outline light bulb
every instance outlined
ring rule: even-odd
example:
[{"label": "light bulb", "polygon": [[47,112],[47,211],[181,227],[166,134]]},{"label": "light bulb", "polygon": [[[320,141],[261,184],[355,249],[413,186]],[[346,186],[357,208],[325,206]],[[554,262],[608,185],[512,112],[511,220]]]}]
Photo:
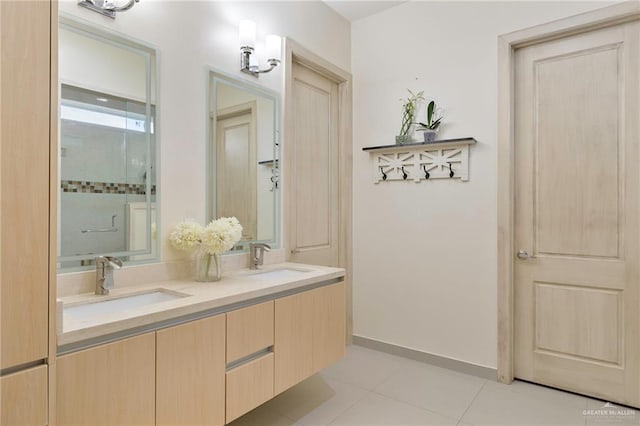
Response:
[{"label": "light bulb", "polygon": [[241,48],[246,47],[254,48],[256,39],[256,25],[254,21],[248,20],[241,20],[239,27],[239,39]]},{"label": "light bulb", "polygon": [[281,60],[281,38],[277,35],[267,35],[266,40],[266,57],[268,61],[276,60],[279,61]]}]

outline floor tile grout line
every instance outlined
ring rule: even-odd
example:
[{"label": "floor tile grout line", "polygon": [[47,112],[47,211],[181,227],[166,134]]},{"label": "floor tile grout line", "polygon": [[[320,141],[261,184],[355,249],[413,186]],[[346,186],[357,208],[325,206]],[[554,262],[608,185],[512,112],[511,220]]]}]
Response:
[{"label": "floor tile grout line", "polygon": [[439,416],[444,417],[453,421],[456,421],[456,425],[458,420],[448,415],[429,409],[422,407],[410,402],[403,400],[387,395],[377,392],[375,389],[370,392],[378,396],[397,402],[411,406],[411,407],[419,409]]},{"label": "floor tile grout line", "polygon": [[449,415],[438,412],[431,409],[426,408],[410,402],[396,398],[392,396],[381,393],[377,389],[392,378],[392,376],[398,372],[402,367],[401,367],[389,376],[386,380],[382,381],[371,390],[375,394],[395,401],[400,402],[425,411],[456,421],[456,425],[464,415],[475,399],[479,393],[484,387],[488,381],[487,379],[482,379],[482,384],[477,392],[472,399],[469,405],[462,415],[459,419],[457,419]]},{"label": "floor tile grout line", "polygon": [[367,395],[371,394],[371,391],[367,391],[364,393],[351,404],[332,419],[329,424],[333,423],[336,420],[344,413],[351,409],[361,401],[364,400]]},{"label": "floor tile grout line", "polygon": [[[341,415],[354,406],[363,399],[367,395],[372,393],[372,390],[368,389],[362,387],[349,382],[344,381],[329,375],[321,371],[317,373],[322,379],[322,375],[325,375],[332,380],[334,380],[344,385],[351,386],[359,390],[364,391],[362,395],[354,402],[347,407],[343,410],[338,413],[335,417],[333,417],[327,425],[331,424],[334,421]],[[302,426],[306,426],[305,423],[301,422],[287,415],[286,412],[282,412],[281,410],[278,410],[278,413],[288,419],[297,423],[301,424]]]},{"label": "floor tile grout line", "polygon": [[479,395],[485,387],[488,381],[486,379],[478,391],[474,396],[470,402],[468,406],[459,418],[456,424],[456,426],[458,426],[466,414],[472,406],[475,401]]},{"label": "floor tile grout line", "polygon": [[403,365],[399,365],[390,372],[390,373],[375,384],[370,388],[366,388],[364,387],[345,380],[339,377],[331,375],[330,373],[321,373],[327,375],[327,377],[331,378],[346,384],[352,385],[364,390],[368,391],[372,391],[387,381],[403,367]]},{"label": "floor tile grout line", "polygon": [[361,390],[363,390],[367,392],[369,392],[373,389],[369,389],[360,385],[354,383],[343,379],[339,377],[324,373],[321,373],[332,380],[334,380],[347,385],[353,386]]},{"label": "floor tile grout line", "polygon": [[365,399],[365,397],[373,393],[371,390],[368,390],[354,403],[351,405],[328,423],[327,426],[329,426],[334,425],[337,420],[345,413],[350,410],[356,405],[360,402]]}]

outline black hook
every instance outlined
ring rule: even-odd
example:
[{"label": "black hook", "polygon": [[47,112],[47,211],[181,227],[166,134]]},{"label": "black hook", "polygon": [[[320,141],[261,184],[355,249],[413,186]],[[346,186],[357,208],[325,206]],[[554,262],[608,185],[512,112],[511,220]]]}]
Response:
[{"label": "black hook", "polygon": [[384,166],[380,166],[380,170],[382,174],[382,178],[385,182],[387,178],[387,174],[384,172],[383,167]]},{"label": "black hook", "polygon": [[430,175],[426,168],[426,165],[423,165],[423,169],[425,173],[425,179],[429,179],[430,177]]},{"label": "black hook", "polygon": [[452,164],[451,163],[447,163],[449,164],[449,171],[450,169],[449,177],[452,178],[453,178],[455,173],[454,172],[452,168]]},{"label": "black hook", "polygon": [[408,174],[405,172],[404,167],[403,165],[401,168],[402,172],[403,180],[406,180],[408,178]]}]

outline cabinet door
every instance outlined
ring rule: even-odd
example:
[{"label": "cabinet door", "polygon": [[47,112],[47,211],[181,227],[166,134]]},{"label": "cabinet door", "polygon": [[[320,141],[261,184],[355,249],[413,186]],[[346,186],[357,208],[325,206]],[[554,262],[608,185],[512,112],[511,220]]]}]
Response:
[{"label": "cabinet door", "polygon": [[225,425],[225,314],[208,318],[157,331],[157,397],[156,420],[158,425]]},{"label": "cabinet door", "polygon": [[1,397],[0,416],[0,425],[7,425],[16,426],[21,425],[30,426],[47,425],[47,367],[43,365],[34,368],[5,376],[0,379],[0,393]]},{"label": "cabinet door", "polygon": [[155,332],[143,335],[58,357],[57,361],[56,400],[57,425],[153,425],[155,420]]},{"label": "cabinet door", "polygon": [[317,372],[345,356],[345,351],[346,308],[345,301],[345,284],[342,282],[313,290],[313,359],[313,373]]},{"label": "cabinet door", "polygon": [[0,1],[0,50],[2,54],[0,65],[1,82],[0,93],[0,195],[1,199],[0,230],[2,253],[0,260],[0,284],[2,295],[0,310],[0,349],[1,369],[47,358],[48,319],[49,191],[50,40],[51,4],[47,1]]},{"label": "cabinet door", "polygon": [[274,346],[275,360],[275,395],[298,383],[311,375],[313,370],[312,356],[313,352],[312,343],[312,336],[314,313],[313,305],[314,299],[312,292],[305,292],[279,299],[275,301],[275,342]]}]

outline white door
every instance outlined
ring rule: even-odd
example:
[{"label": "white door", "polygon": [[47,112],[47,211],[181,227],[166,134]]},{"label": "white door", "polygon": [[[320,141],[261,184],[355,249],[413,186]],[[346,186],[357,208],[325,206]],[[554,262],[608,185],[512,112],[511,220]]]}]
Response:
[{"label": "white door", "polygon": [[304,66],[293,63],[294,136],[290,152],[292,157],[291,162],[292,183],[290,203],[290,261],[331,266],[339,266],[339,230],[338,151],[338,84]]},{"label": "white door", "polygon": [[257,212],[256,199],[257,187],[256,176],[257,170],[255,114],[250,109],[234,107],[220,112],[217,117],[216,160],[216,192],[216,217],[223,217],[235,216],[243,227],[243,240],[257,240]]},{"label": "white door", "polygon": [[515,172],[515,248],[522,251],[515,259],[515,377],[635,406],[640,406],[640,377],[639,230],[639,112],[638,104],[640,92],[638,54],[640,35],[640,23],[629,23],[518,49],[515,55]]}]

